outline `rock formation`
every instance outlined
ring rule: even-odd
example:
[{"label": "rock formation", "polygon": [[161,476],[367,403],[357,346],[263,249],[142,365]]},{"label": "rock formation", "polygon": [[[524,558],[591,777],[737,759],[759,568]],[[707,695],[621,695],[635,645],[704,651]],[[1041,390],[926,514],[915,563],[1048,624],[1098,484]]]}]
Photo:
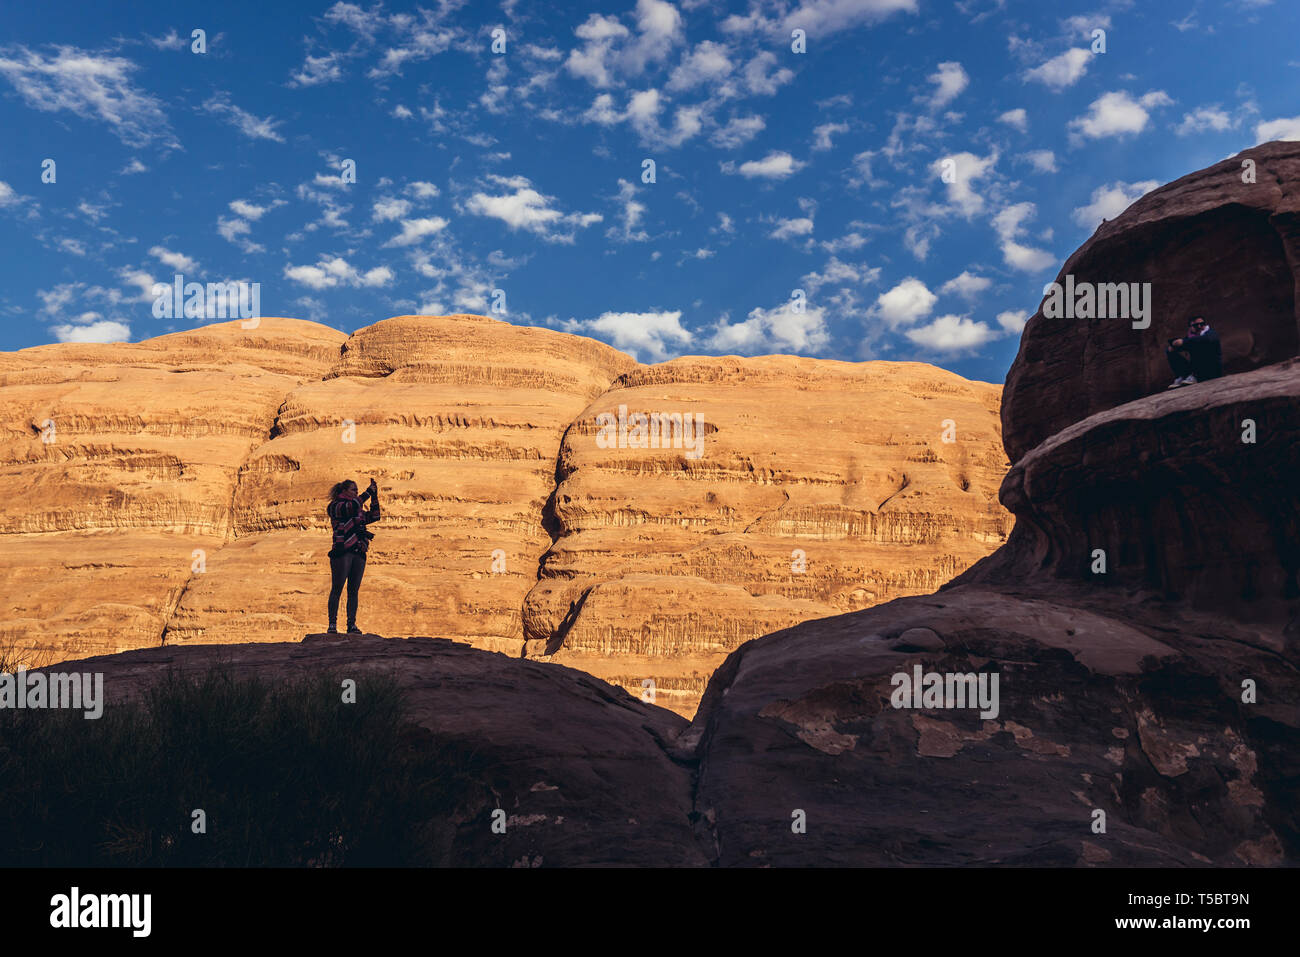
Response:
[{"label": "rock formation", "polygon": [[[999,445],[998,388],[915,363],[848,363],[787,357],[682,359],[648,366],[591,339],[465,315],[391,318],[348,335],[291,318],[217,324],[132,344],[44,346],[0,355],[4,437],[0,459],[13,494],[0,512],[1,643],[15,642],[45,662],[158,645],[294,640],[323,627],[329,537],[323,509],[328,488],[342,477],[379,479],[383,514],[362,591],[362,627],[387,634],[434,634],[514,656],[551,657],[625,686],[689,717],[713,669],[743,641],[795,623],[931,590],[1006,540],[1011,517],[995,500],[1007,464]],[[603,441],[599,416],[682,415],[701,422],[699,456],[680,442]]]},{"label": "rock formation", "polygon": [[[93,662],[115,693],[132,693],[170,658],[182,668],[223,652],[264,675],[353,658],[360,667],[406,659],[406,681],[419,692],[412,720],[492,750],[483,780],[496,793],[454,823],[462,861],[484,864],[656,863],[678,865],[1294,865],[1300,861],[1300,517],[1294,479],[1300,460],[1300,363],[1286,350],[1296,331],[1275,314],[1236,330],[1254,337],[1257,361],[1224,378],[1165,393],[1143,351],[1126,352],[1130,323],[1067,326],[1040,316],[1031,320],[1005,392],[1006,448],[1015,461],[1000,490],[1017,523],[1007,543],[938,591],[791,627],[741,645],[715,670],[692,723],[552,662],[521,661],[428,640],[147,650]],[[688,647],[692,632],[653,631],[642,641],[617,605],[640,584],[657,588],[666,608],[681,598],[664,584],[678,582],[715,606],[694,624],[709,641],[729,642],[725,579],[709,577],[739,555],[767,555],[759,542],[737,551],[732,527],[713,518],[714,537],[699,535],[697,520],[713,506],[745,511],[740,527],[824,533],[849,527],[860,541],[827,541],[816,554],[841,566],[892,535],[923,538],[927,523],[913,515],[892,524],[878,483],[867,497],[838,487],[838,501],[801,497],[836,466],[773,425],[779,408],[754,423],[771,432],[743,451],[736,436],[746,405],[717,407],[717,384],[747,375],[754,396],[813,367],[785,358],[741,363],[690,360],[624,371],[567,427],[545,525],[554,541],[524,605],[527,641],[630,654]],[[1299,146],[1270,144],[1155,191],[1097,234],[1151,240],[1127,246],[1126,265],[1137,275],[1169,275],[1206,223],[1217,224],[1222,250],[1252,247],[1261,234],[1225,178],[1253,159],[1283,197],[1300,190]],[[583,440],[599,415],[639,389],[654,389],[654,404],[701,404],[719,455],[714,487],[686,495],[695,463],[665,469],[649,454],[622,459]],[[996,701],[899,697],[899,677],[920,672],[998,680]],[[650,530],[658,517],[679,518],[668,559],[694,574],[666,579],[658,554],[609,529]],[[759,618],[805,596],[746,588],[737,605]],[[509,845],[489,843],[489,813],[501,806],[521,825]],[[932,461],[918,448],[917,460],[979,480],[975,462]],[[1072,355],[1076,366],[1044,372],[1042,355]],[[789,499],[772,500],[762,479],[784,480]],[[1227,288],[1247,289],[1255,273],[1246,274],[1224,273]],[[609,579],[589,570],[595,553],[610,563]],[[1061,377],[1082,397],[1077,405],[1060,397]],[[1168,331],[1154,323],[1147,333],[1159,348]]]},{"label": "rock formation", "polygon": [[1151,283],[1152,311],[1150,328],[1136,330],[1131,323],[1112,318],[1045,320],[1042,308],[1027,322],[1018,356],[1007,377],[1002,416],[1008,453],[1013,462],[1060,430],[1095,413],[1154,393],[1171,381],[1164,351],[1168,339],[1185,334],[1189,317],[1202,314],[1222,338],[1225,372],[1239,374],[1300,354],[1296,307],[1297,266],[1300,262],[1300,143],[1276,142],[1251,149],[1144,195],[1117,218],[1106,222],[1065,262],[1057,282],[1072,274],[1076,283]]},{"label": "rock formation", "polygon": [[[810,622],[745,645],[716,672],[688,737],[698,739],[697,809],[712,826],[721,864],[1295,864],[1300,858],[1300,521],[1294,477],[1300,462],[1300,367],[1292,289],[1300,270],[1290,244],[1289,205],[1300,192],[1300,144],[1269,144],[1155,190],[1100,230],[1064,267],[1100,283],[1141,276],[1156,282],[1156,321],[1141,333],[1124,320],[1030,320],[1004,392],[1004,441],[1013,463],[1000,494],[1017,521],[1009,543],[930,597],[911,597],[846,616]],[[999,675],[1000,711],[985,721],[973,710],[895,708],[893,675],[925,672]],[[1223,330],[1229,376],[1168,393],[1163,344],[1197,306]],[[1258,167],[1258,193],[1239,180],[1245,159]],[[792,809],[807,813],[807,835],[791,834]],[[1212,253],[1220,256],[1211,272],[1197,268]]]},{"label": "rock formation", "polygon": [[[453,866],[536,867],[611,865],[698,866],[709,862],[709,851],[691,825],[691,768],[671,754],[667,746],[688,724],[673,712],[639,702],[623,691],[573,669],[481,651],[450,640],[418,637],[404,640],[318,634],[299,642],[159,647],[62,664],[51,670],[103,672],[105,715],[122,702],[138,698],[164,671],[200,675],[212,668],[239,681],[253,676],[280,686],[306,674],[331,674],[355,680],[365,672],[391,675],[405,694],[410,722],[459,753],[469,753],[478,775],[466,783],[455,820],[438,820],[435,839]],[[493,828],[496,810],[503,810],[504,834]]]}]

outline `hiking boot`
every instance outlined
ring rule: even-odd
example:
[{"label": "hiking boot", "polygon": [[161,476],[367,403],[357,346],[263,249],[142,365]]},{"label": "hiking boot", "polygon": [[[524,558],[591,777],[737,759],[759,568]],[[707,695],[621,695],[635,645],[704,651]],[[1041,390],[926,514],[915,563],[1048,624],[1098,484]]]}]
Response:
[{"label": "hiking boot", "polygon": [[347,634],[354,635],[360,635],[365,633],[354,624],[348,627]]},{"label": "hiking boot", "polygon": [[1184,378],[1183,384],[1188,385],[1197,384],[1198,381],[1194,375],[1190,375]]},{"label": "hiking boot", "polygon": [[327,629],[326,634],[338,634],[338,630],[336,624],[330,623]]}]

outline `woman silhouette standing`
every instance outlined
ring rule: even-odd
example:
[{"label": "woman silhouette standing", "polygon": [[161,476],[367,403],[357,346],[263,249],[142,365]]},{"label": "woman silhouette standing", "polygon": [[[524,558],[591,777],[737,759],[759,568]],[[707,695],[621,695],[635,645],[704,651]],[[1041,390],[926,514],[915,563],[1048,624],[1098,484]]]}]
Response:
[{"label": "woman silhouette standing", "polygon": [[[332,580],[328,603],[328,633],[336,635],[338,606],[343,586],[347,584],[347,634],[362,634],[356,623],[358,595],[365,567],[369,540],[374,536],[365,527],[380,519],[377,485],[373,477],[366,491],[358,496],[356,483],[348,479],[333,486],[327,511],[332,524],[333,542],[329,554]],[[371,498],[371,507],[367,510],[362,506],[367,498]]]}]

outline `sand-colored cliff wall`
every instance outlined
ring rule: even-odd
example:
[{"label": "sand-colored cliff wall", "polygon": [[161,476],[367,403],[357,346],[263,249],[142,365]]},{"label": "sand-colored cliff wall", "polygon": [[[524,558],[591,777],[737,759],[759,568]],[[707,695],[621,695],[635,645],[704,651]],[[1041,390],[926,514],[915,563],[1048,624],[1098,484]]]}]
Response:
[{"label": "sand-colored cliff wall", "polygon": [[[592,339],[475,316],[391,318],[347,335],[294,318],[222,323],[131,344],[45,346],[0,355],[0,473],[9,491],[0,512],[0,643],[16,644],[44,662],[164,644],[292,640],[323,626],[329,539],[323,504],[330,485],[342,477],[378,478],[384,515],[365,575],[360,624],[371,632],[447,636],[483,649],[560,660],[640,692],[649,678],[658,702],[689,716],[715,666],[744,640],[795,623],[934,589],[1005,541],[1011,519],[995,499],[1007,463],[1001,449],[997,387],[916,363],[848,363],[783,356],[686,358],[648,366]],[[682,414],[698,426],[698,446],[637,448],[635,414]],[[634,420],[630,442],[601,431],[602,414],[620,415]]]}]

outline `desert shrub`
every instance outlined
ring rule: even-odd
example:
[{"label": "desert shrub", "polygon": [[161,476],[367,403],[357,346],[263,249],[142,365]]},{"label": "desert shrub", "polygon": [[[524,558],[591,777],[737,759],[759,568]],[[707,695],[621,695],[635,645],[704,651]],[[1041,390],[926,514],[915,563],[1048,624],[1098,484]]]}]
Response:
[{"label": "desert shrub", "polygon": [[[432,866],[446,862],[456,812],[472,789],[474,755],[412,724],[406,716],[402,691],[393,676],[357,674],[356,704],[342,704],[341,675],[321,674],[273,683],[216,667],[200,673],[167,672],[138,699],[106,707],[100,719],[86,720],[81,711],[0,710],[0,866]],[[192,833],[193,810],[206,811],[206,834]]]}]

